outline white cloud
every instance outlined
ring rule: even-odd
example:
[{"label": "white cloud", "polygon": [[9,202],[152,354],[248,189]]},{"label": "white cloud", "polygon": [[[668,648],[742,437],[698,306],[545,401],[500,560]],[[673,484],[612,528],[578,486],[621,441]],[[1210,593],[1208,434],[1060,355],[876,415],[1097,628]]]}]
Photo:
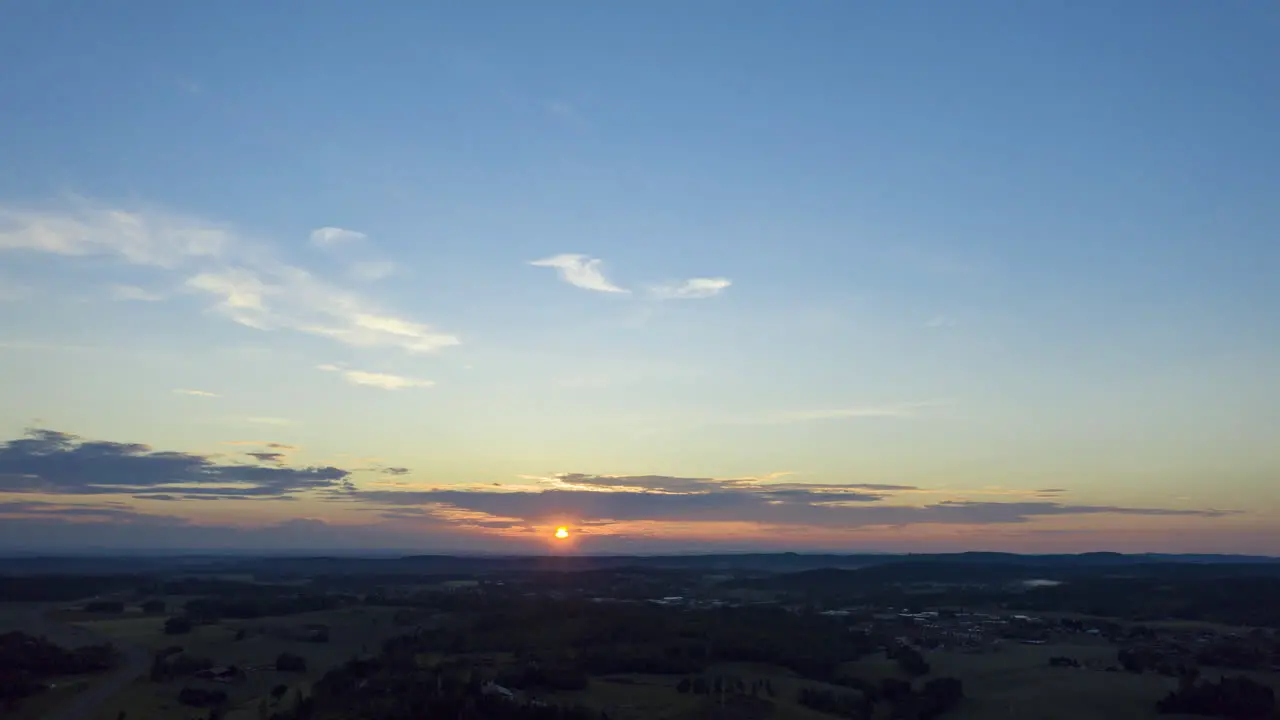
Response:
[{"label": "white cloud", "polygon": [[431,326],[411,321],[383,312],[356,295],[319,280],[305,270],[288,265],[255,270],[239,267],[213,273],[204,273],[190,279],[187,286],[213,295],[218,298],[216,310],[238,323],[263,330],[284,329],[330,338],[351,346],[374,348],[393,348],[415,353],[427,353],[460,344],[460,339],[451,334],[437,332]]},{"label": "white cloud", "polygon": [[153,302],[163,300],[164,296],[144,289],[140,287],[129,285],[121,285],[118,284],[109,286],[109,292],[112,299],[119,301],[132,301]]},{"label": "white cloud", "polygon": [[388,390],[394,390],[431,387],[436,383],[432,381],[412,378],[391,374],[348,369],[332,364],[324,364],[316,367],[324,371],[341,373],[345,379],[354,384],[380,388]]},{"label": "white cloud", "polygon": [[179,215],[150,212],[144,213],[94,207],[84,202],[76,202],[68,212],[49,212],[0,206],[0,250],[27,250],[69,256],[116,255],[132,264],[165,268],[173,268],[192,258],[213,258],[221,255],[232,242],[233,237],[226,229]]},{"label": "white cloud", "polygon": [[683,281],[656,286],[650,288],[651,295],[659,299],[700,299],[712,297],[719,294],[733,283],[727,278],[719,277],[711,278],[691,278]]},{"label": "white cloud", "polygon": [[629,291],[615,285],[603,275],[601,260],[578,254],[561,254],[528,263],[533,266],[554,268],[563,281],[580,288],[599,292],[618,293],[625,293]]},{"label": "white cloud", "polygon": [[[304,269],[275,260],[271,248],[245,239],[227,228],[186,216],[159,212],[133,212],[99,208],[79,200],[63,211],[37,210],[0,206],[0,251],[32,251],[68,256],[115,256],[131,264],[166,269],[181,274],[188,289],[214,299],[213,311],[241,324],[263,330],[283,329],[326,337],[351,346],[398,349],[417,353],[434,351],[461,343],[455,335],[435,331],[431,326],[396,315],[343,288],[321,280]],[[121,291],[130,299],[143,299],[146,292],[135,289]],[[323,228],[315,232],[334,239],[333,231],[352,233],[335,228]]]},{"label": "white cloud", "polygon": [[368,237],[365,233],[336,227],[323,227],[313,230],[310,234],[310,241],[315,247],[327,248],[363,241]]},{"label": "white cloud", "polygon": [[243,268],[232,268],[226,270],[202,273],[189,278],[186,283],[187,287],[213,295],[219,298],[213,309],[241,324],[263,330],[273,329],[273,325],[267,322],[270,313],[264,301],[266,295],[279,293],[276,289],[263,283],[254,272]]},{"label": "white cloud", "polygon": [[216,393],[195,389],[176,389],[172,391],[176,394],[179,394],[198,397],[213,398],[221,397]]},{"label": "white cloud", "polygon": [[389,261],[363,261],[354,263],[350,269],[351,276],[358,280],[367,282],[374,281],[388,277],[398,273],[400,268],[396,263]]}]

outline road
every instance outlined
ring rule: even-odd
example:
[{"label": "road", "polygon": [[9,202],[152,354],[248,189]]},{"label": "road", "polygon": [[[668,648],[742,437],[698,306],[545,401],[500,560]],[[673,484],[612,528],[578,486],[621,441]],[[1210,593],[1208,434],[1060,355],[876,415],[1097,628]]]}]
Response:
[{"label": "road", "polygon": [[112,642],[121,653],[121,663],[107,674],[93,678],[88,688],[69,699],[66,703],[45,715],[44,720],[90,720],[104,708],[109,709],[110,699],[148,671],[150,664],[150,655],[144,650],[101,635],[83,626],[76,626],[52,620],[48,616],[49,608],[39,608],[30,611],[26,632],[37,635],[44,635],[52,641],[72,647],[88,644]]}]

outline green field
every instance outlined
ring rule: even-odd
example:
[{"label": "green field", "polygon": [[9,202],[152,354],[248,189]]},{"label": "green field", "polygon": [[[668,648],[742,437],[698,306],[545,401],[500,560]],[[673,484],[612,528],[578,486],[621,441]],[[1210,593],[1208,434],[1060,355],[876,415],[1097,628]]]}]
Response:
[{"label": "green field", "polygon": [[[391,620],[397,608],[360,607],[279,617],[229,621],[198,627],[186,635],[164,635],[164,616],[145,616],[135,611],[113,616],[79,614],[75,623],[40,622],[36,605],[0,605],[0,631],[48,632],[76,640],[107,638],[150,651],[179,645],[187,655],[209,658],[216,665],[236,665],[247,670],[247,679],[226,685],[187,678],[160,683],[139,680],[102,708],[94,720],[113,720],[122,709],[131,718],[195,717],[208,711],[180,706],[176,694],[184,686],[226,690],[231,698],[230,720],[258,720],[265,699],[268,713],[276,706],[269,698],[273,687],[287,685],[286,704],[327,670],[349,659],[378,652],[384,640],[405,631]],[[989,652],[934,651],[925,653],[933,672],[917,682],[945,675],[963,681],[966,699],[945,717],[954,720],[994,720],[1002,717],[1023,720],[1154,720],[1157,716],[1154,702],[1177,685],[1174,679],[1151,673],[1106,672],[1098,668],[1115,665],[1117,647],[1100,638],[1082,636],[1048,646],[1006,642]],[[574,703],[605,711],[614,720],[692,720],[716,716],[708,712],[715,698],[678,692],[679,675],[618,674],[591,678],[587,689],[544,696],[549,701]],[[741,678],[745,683],[768,678],[774,690],[770,717],[779,720],[821,720],[832,717],[797,704],[797,694],[804,686],[852,694],[857,690],[806,680],[781,667],[764,664],[726,663],[711,667],[704,675]],[[874,682],[886,677],[903,677],[897,663],[878,653],[844,665],[846,674]],[[76,691],[73,682],[29,703],[17,720],[34,720]],[[279,674],[273,667],[276,656],[285,651],[306,657],[308,672]],[[513,660],[509,653],[467,653],[479,667],[497,669]],[[329,627],[330,642],[315,643],[297,639],[295,633],[314,623]],[[1095,669],[1050,667],[1048,658],[1067,655]],[[1243,673],[1280,689],[1280,676],[1273,673]],[[1225,673],[1205,669],[1201,676],[1211,680]],[[435,655],[423,655],[424,663],[446,659]],[[882,704],[876,718],[887,717],[887,707]]]},{"label": "green field", "polygon": [[[705,706],[714,704],[713,697],[679,693],[676,686],[684,676],[639,674],[629,673],[592,678],[587,690],[557,693],[553,697],[556,701],[577,704],[607,712],[610,717],[619,720],[691,720],[705,716]],[[831,716],[807,708],[797,703],[796,698],[801,687],[813,687],[851,693],[856,691],[800,678],[787,669],[772,665],[748,663],[720,663],[709,668],[705,675],[709,679],[716,676],[741,678],[747,685],[756,680],[768,679],[775,692],[774,697],[762,696],[775,706],[768,717],[777,720],[830,720]]]},{"label": "green field", "polygon": [[1080,668],[1049,667],[1049,658],[1057,655],[1073,657],[1083,663],[1094,660],[1106,665],[1115,665],[1116,648],[1102,643],[1040,645],[1005,644],[999,651],[982,654],[935,652],[927,655],[935,675],[959,677],[964,683],[966,700],[948,716],[957,720],[987,720],[995,718],[1017,718],[1021,720],[1074,720],[1078,718],[1133,720],[1157,717],[1153,704],[1176,685],[1176,680],[1151,673],[1141,675]]},{"label": "green field", "polygon": [[26,699],[14,715],[5,715],[6,720],[38,720],[43,717],[49,712],[57,708],[88,687],[95,679],[91,677],[70,677],[61,680],[55,681],[56,687],[41,694]]},{"label": "green field", "polygon": [[[184,636],[163,634],[163,617],[129,617],[80,623],[103,635],[152,651],[179,645],[187,655],[212,659],[215,665],[236,665],[246,670],[246,680],[227,684],[191,679],[155,683],[145,679],[136,682],[97,715],[103,720],[113,720],[121,709],[131,718],[184,717],[199,712],[176,702],[179,690],[186,686],[227,691],[231,699],[230,720],[257,720],[262,700],[271,708],[271,689],[282,684],[291,688],[284,701],[291,702],[297,688],[305,690],[325,671],[352,658],[378,652],[385,640],[404,631],[392,622],[393,609],[362,607],[287,616],[238,620],[198,627]],[[308,669],[306,673],[282,673],[274,670],[274,659],[283,651],[306,657]],[[331,639],[325,643],[306,642],[288,636],[310,624],[328,625]],[[245,629],[246,638],[236,641],[236,634]]]},{"label": "green field", "polygon": [[[46,603],[0,603],[0,633],[17,632],[46,637],[50,641],[65,647],[74,647],[100,642],[101,639],[78,627],[45,620],[46,611],[51,606]],[[25,700],[16,713],[11,716],[14,720],[38,720],[99,680],[98,674],[52,678],[53,689]]]}]

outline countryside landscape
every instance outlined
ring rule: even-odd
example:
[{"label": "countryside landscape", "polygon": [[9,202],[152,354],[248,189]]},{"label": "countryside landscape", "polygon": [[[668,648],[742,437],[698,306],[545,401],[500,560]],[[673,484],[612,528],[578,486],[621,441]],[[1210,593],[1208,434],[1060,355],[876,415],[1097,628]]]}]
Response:
[{"label": "countryside landscape", "polygon": [[[146,718],[312,719],[442,717],[696,720],[700,718],[1029,719],[1203,717],[1274,718],[1280,678],[1280,560],[1223,556],[1031,556],[973,553],[924,556],[747,555],[635,557],[167,558],[136,574],[125,559],[74,560],[62,558],[7,560],[1,580],[6,713],[16,718],[83,720]],[[49,654],[105,658],[82,671],[15,650],[24,642],[45,645]]]},{"label": "countryside landscape", "polygon": [[1280,720],[1280,0],[0,0],[0,720]]}]

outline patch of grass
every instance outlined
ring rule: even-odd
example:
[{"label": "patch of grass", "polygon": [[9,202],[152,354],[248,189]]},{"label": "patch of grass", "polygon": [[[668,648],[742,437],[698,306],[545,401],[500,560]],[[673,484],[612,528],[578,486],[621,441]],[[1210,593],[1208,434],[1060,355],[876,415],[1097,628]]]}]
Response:
[{"label": "patch of grass", "polygon": [[84,676],[61,679],[53,681],[56,687],[40,694],[26,699],[21,705],[16,712],[11,715],[3,715],[8,720],[39,720],[90,686],[95,678]]},{"label": "patch of grass", "polygon": [[0,603],[0,633],[4,633],[18,631],[29,632],[30,617],[33,611],[37,610],[40,606],[32,603]]},{"label": "patch of grass", "polygon": [[[607,712],[610,717],[619,720],[689,720],[711,716],[717,699],[712,695],[698,695],[678,692],[677,685],[683,678],[693,676],[637,674],[630,673],[596,677],[592,678],[586,690],[554,694],[555,701],[574,703]],[[796,700],[801,687],[814,687],[849,693],[857,691],[800,678],[787,669],[772,665],[752,663],[721,663],[712,666],[704,676],[710,682],[715,676],[741,678],[746,685],[758,680],[769,680],[775,692],[772,697],[762,692],[759,697],[774,705],[768,717],[774,720],[831,720],[829,716],[799,705]]]},{"label": "patch of grass", "polygon": [[655,720],[667,720],[678,717],[695,705],[696,701],[692,696],[676,692],[673,678],[662,676],[650,676],[628,675],[625,683],[610,682],[607,678],[592,678],[587,688],[581,691],[555,694],[555,701],[572,703],[607,712],[611,718],[619,720],[641,720],[649,717]]},{"label": "patch of grass", "polygon": [[999,717],[1017,718],[1021,720],[1072,720],[1085,717],[1098,720],[1136,720],[1156,717],[1154,703],[1176,685],[1176,680],[1149,673],[1141,675],[1088,669],[1049,667],[1048,658],[1059,655],[1068,656],[1084,662],[1094,660],[1114,665],[1115,649],[1099,644],[1053,644],[1034,646],[1007,643],[998,651],[982,654],[968,654],[943,651],[928,653],[927,658],[933,668],[930,676],[951,676],[962,679],[966,700],[947,717],[951,720],[986,720]]},{"label": "patch of grass", "polygon": [[[176,700],[179,690],[185,686],[225,690],[232,699],[228,717],[232,720],[257,720],[260,702],[266,698],[269,710],[276,709],[270,698],[271,689],[282,683],[291,689],[282,702],[291,703],[298,688],[308,692],[311,684],[331,668],[353,658],[379,653],[383,641],[404,631],[390,622],[395,609],[359,607],[286,616],[227,621],[215,625],[199,626],[186,635],[163,634],[164,617],[102,620],[83,624],[107,636],[153,651],[179,645],[187,655],[210,658],[216,665],[236,665],[246,670],[247,679],[229,685],[187,678],[157,684],[144,679],[131,685],[97,714],[97,720],[113,720],[121,709],[131,718],[157,718],[189,715]],[[284,651],[305,657],[308,669],[306,673],[282,673],[274,671],[275,658]],[[329,643],[304,642],[290,635],[310,624],[323,624],[329,628]],[[246,631],[243,640],[235,639],[240,630]]]}]

